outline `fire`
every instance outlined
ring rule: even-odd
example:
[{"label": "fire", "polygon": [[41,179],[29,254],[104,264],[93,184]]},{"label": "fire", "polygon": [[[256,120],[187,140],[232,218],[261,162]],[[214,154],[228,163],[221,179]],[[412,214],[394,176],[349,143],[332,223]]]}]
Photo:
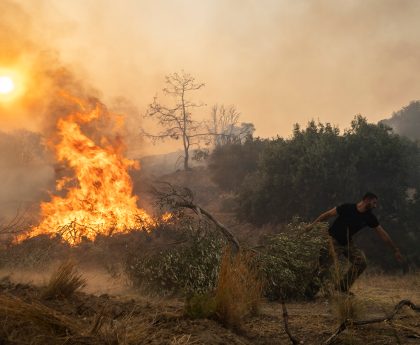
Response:
[{"label": "fire", "polygon": [[[97,102],[94,107],[90,107],[81,100],[65,96],[77,105],[80,110],[72,112],[67,116],[57,121],[58,143],[53,146],[58,161],[63,163],[73,171],[73,177],[65,176],[57,180],[56,185],[57,191],[65,192],[65,196],[52,195],[50,201],[41,204],[41,222],[27,234],[18,238],[18,241],[43,234],[53,236],[58,234],[71,245],[75,245],[81,242],[84,237],[93,241],[98,234],[109,235],[116,233],[127,232],[133,229],[150,230],[157,222],[143,210],[137,207],[137,197],[132,195],[132,182],[127,169],[139,167],[135,161],[125,158],[122,153],[122,144],[112,144],[103,136],[100,141],[101,145],[97,144],[83,132],[83,125],[99,119],[105,111],[103,106]],[[165,215],[165,219],[171,216]]]}]

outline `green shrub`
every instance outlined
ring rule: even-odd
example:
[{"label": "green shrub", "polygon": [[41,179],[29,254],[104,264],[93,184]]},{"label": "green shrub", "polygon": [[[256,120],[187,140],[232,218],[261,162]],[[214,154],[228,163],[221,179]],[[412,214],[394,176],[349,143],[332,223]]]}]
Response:
[{"label": "green shrub", "polygon": [[160,250],[156,250],[151,253],[137,252],[129,256],[126,265],[126,273],[134,286],[144,288],[151,291],[158,291],[163,294],[188,294],[205,293],[212,290],[215,286],[224,240],[214,226],[203,220],[197,221],[190,218],[184,218],[176,229],[171,230],[179,232],[181,237],[180,244],[173,245]]},{"label": "green shrub", "polygon": [[[172,294],[180,294],[186,296],[204,295],[215,290],[225,241],[214,226],[204,221],[196,221],[190,218],[183,218],[171,229],[165,230],[174,233],[179,232],[179,237],[171,236],[179,244],[168,246],[161,250],[151,249],[149,253],[145,253],[145,249],[135,251],[129,255],[125,267],[129,279],[135,287],[141,287],[153,292],[158,292],[165,295]],[[312,276],[318,261],[319,249],[327,243],[327,232],[325,226],[321,224],[316,226],[311,232],[307,233],[304,229],[305,224],[296,219],[285,227],[281,233],[265,237],[257,255],[252,255],[252,262],[258,273],[264,281],[263,295],[271,299],[283,298],[297,298],[301,297]],[[153,242],[149,245],[153,249]]]},{"label": "green shrub", "polygon": [[265,238],[263,249],[256,258],[257,263],[265,278],[264,294],[270,299],[285,298],[298,298],[302,296],[306,287],[312,278],[315,267],[318,261],[320,247],[326,244],[327,232],[324,225],[320,224],[314,227],[309,233],[304,230],[305,223],[300,222],[296,219],[292,223],[287,225],[284,232]]}]

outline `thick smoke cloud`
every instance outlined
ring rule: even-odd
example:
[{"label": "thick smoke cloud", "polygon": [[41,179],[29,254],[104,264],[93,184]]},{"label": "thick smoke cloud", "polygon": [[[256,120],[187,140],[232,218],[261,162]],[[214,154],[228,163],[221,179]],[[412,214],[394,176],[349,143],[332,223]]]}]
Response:
[{"label": "thick smoke cloud", "polygon": [[[336,1],[252,0],[206,0],[202,1],[184,0],[127,0],[119,3],[110,0],[94,1],[75,0],[73,1],[42,1],[50,19],[54,14],[66,24],[48,26],[60,33],[51,36],[66,59],[85,66],[86,72],[107,95],[123,95],[133,100],[142,113],[153,97],[163,86],[164,75],[184,68],[207,85],[198,97],[210,106],[215,103],[235,104],[243,115],[244,120],[256,122],[257,136],[289,135],[293,122],[305,123],[312,118],[347,126],[354,115],[361,113],[373,121],[378,121],[412,100],[420,97],[420,76],[416,72],[420,66],[420,2],[407,0]],[[207,107],[199,116],[207,116],[210,111]]]}]

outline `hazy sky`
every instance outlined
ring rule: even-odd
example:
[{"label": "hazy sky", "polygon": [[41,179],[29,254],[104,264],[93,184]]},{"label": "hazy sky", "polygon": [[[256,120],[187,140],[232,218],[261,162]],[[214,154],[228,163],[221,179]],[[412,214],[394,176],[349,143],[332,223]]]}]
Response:
[{"label": "hazy sky", "polygon": [[254,122],[259,136],[290,135],[293,123],[304,124],[312,118],[346,127],[355,114],[361,113],[376,122],[420,96],[420,1],[404,0],[324,1],[266,0],[45,0],[23,1],[19,2],[31,18],[33,25],[47,45],[57,50],[62,60],[102,92],[105,99],[121,96],[129,98],[142,114],[155,94],[161,92],[165,74],[185,69],[207,85],[196,97],[210,106],[201,110],[199,116],[208,116],[212,104],[235,104],[242,114],[242,120]]}]

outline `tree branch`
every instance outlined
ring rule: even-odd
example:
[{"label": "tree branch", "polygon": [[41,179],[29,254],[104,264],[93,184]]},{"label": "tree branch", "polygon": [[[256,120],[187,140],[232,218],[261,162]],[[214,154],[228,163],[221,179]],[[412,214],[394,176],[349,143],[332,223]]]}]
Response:
[{"label": "tree branch", "polygon": [[181,209],[186,208],[191,210],[200,216],[204,215],[208,219],[215,225],[232,246],[236,253],[241,248],[239,243],[235,236],[231,233],[229,229],[220,222],[208,211],[199,205],[195,203],[192,191],[187,188],[176,187],[167,182],[159,181],[158,183],[164,187],[159,189],[154,186],[152,190],[157,199],[159,206],[168,206],[174,209]]}]

